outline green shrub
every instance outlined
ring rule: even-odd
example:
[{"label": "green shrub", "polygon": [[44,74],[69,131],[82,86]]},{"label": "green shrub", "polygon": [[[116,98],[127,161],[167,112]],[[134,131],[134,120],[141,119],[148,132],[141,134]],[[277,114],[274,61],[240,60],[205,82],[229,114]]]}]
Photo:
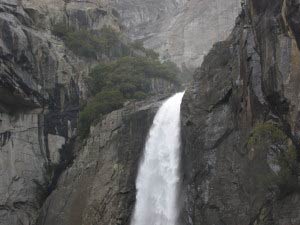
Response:
[{"label": "green shrub", "polygon": [[133,98],[138,100],[142,100],[146,98],[147,98],[147,94],[141,91],[137,91],[136,93],[135,91]]},{"label": "green shrub", "polygon": [[57,36],[61,38],[63,38],[68,35],[66,34],[69,32],[71,32],[72,28],[67,27],[65,23],[56,23],[58,24],[54,24],[52,27],[52,33]]},{"label": "green shrub", "polygon": [[82,138],[86,137],[89,132],[89,128],[92,122],[101,118],[101,116],[121,107],[126,100],[141,100],[147,98],[151,93],[151,79],[155,77],[161,78],[172,82],[178,85],[177,72],[174,65],[169,63],[161,63],[160,61],[145,57],[123,57],[114,61],[99,64],[93,68],[89,75],[87,82],[90,91],[93,97],[90,100],[80,114],[79,123],[79,128]]},{"label": "green shrub", "polygon": [[125,98],[134,98],[135,92],[149,93],[151,84],[151,78],[161,78],[169,81],[178,85],[179,85],[178,79],[178,75],[179,71],[175,70],[173,65],[166,63],[162,63],[159,61],[148,58],[138,57],[124,57],[112,62],[98,64],[91,72],[88,80],[88,84],[92,93],[95,94],[101,91],[106,88],[107,89],[116,88],[122,93]]},{"label": "green shrub", "polygon": [[147,49],[143,46],[143,42],[140,40],[138,40],[131,43],[131,47],[134,49],[139,50],[145,53],[146,57],[148,57],[152,59],[157,60],[159,59],[159,54],[155,52],[155,51],[151,49]]},{"label": "green shrub", "polygon": [[278,186],[280,191],[280,195],[283,196],[300,190],[298,182],[297,161],[297,154],[296,149],[287,135],[277,126],[271,123],[259,123],[254,129],[248,141],[248,146],[256,148],[268,148],[268,150],[275,151],[276,155],[276,158],[274,163],[280,167],[280,171],[276,174],[271,174],[260,179],[266,186],[274,184]]},{"label": "green shrub", "polygon": [[275,178],[275,182],[278,186],[279,187],[281,192],[281,196],[285,196],[291,193],[293,193],[299,191],[300,189],[298,181],[297,159],[297,157],[296,148],[292,145],[288,146],[288,150],[284,152],[280,152],[279,156],[278,157],[277,162],[281,169],[279,173]]},{"label": "green shrub", "polygon": [[96,58],[98,53],[101,52],[101,47],[96,45],[97,46],[93,45],[93,41],[94,37],[86,34],[85,31],[77,31],[73,32],[70,32],[65,38],[65,40],[67,47],[71,49],[75,54],[88,58]]},{"label": "green shrub", "polygon": [[116,44],[120,42],[119,35],[111,28],[107,26],[104,26],[101,31],[101,34],[99,42],[104,48],[107,54],[109,52],[111,48],[113,48]]},{"label": "green shrub", "polygon": [[124,100],[123,95],[117,90],[112,90],[108,91],[106,90],[98,93],[88,102],[84,109],[80,112],[79,121],[79,134],[81,138],[86,138],[89,133],[89,130],[91,125],[94,121],[98,119],[98,120],[101,119],[102,115],[106,114],[112,111],[120,108],[123,106]]},{"label": "green shrub", "polygon": [[262,142],[269,141],[272,143],[281,144],[286,144],[288,139],[287,135],[280,129],[278,127],[271,123],[260,123],[256,125],[248,141],[248,145],[262,144]]},{"label": "green shrub", "polygon": [[158,60],[159,56],[158,53],[154,52],[153,50],[144,48],[142,42],[137,42],[126,44],[122,41],[119,33],[115,31],[111,28],[107,26],[103,27],[100,32],[96,33],[89,30],[83,29],[75,29],[74,27],[66,25],[65,23],[58,23],[52,26],[52,33],[57,36],[63,39],[67,47],[71,50],[76,54],[83,57],[90,58],[97,58],[103,54],[107,56],[115,58],[119,57],[130,56],[134,55],[133,50],[139,50],[145,53],[146,57],[153,59]]},{"label": "green shrub", "polygon": [[119,34],[109,27],[105,26],[102,28],[99,34],[95,34],[91,31],[83,29],[77,30],[73,27],[68,26],[64,23],[57,23],[52,28],[52,33],[57,36],[63,39],[67,47],[71,50],[76,54],[88,58],[97,58],[99,55],[104,54],[109,55],[109,54],[113,47],[117,47],[120,42],[119,38]]},{"label": "green shrub", "polygon": [[[52,28],[53,34],[63,39],[67,47],[76,54],[83,57],[97,59],[104,54],[111,60],[114,59],[114,61],[99,63],[90,73],[87,82],[91,95],[91,97],[80,113],[79,122],[79,134],[83,139],[88,135],[91,124],[103,115],[108,113],[121,107],[126,100],[141,100],[150,95],[151,83],[151,78],[159,78],[167,80],[179,86],[178,75],[180,71],[175,64],[168,62],[161,63],[158,58],[158,54],[151,50],[144,48],[142,42],[138,42],[126,44],[121,40],[121,36],[110,27],[104,26],[98,34],[91,31],[83,29],[76,29],[63,23],[57,23]],[[145,56],[135,56],[134,50],[138,50],[143,51]]]}]

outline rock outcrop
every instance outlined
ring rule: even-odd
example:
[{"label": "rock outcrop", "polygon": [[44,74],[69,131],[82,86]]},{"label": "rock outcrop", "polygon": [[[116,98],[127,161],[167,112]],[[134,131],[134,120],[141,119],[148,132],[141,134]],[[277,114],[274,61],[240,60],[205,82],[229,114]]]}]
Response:
[{"label": "rock outcrop", "polygon": [[[187,91],[182,104],[183,148],[183,196],[182,224],[205,225],[225,224],[230,225],[293,225],[300,224],[300,206],[299,183],[296,161],[296,148],[299,164],[300,98],[300,61],[299,40],[299,1],[288,0],[284,1],[276,0],[247,0],[244,8],[231,35],[226,41],[215,44],[213,48],[205,58],[201,68],[196,71],[193,84]],[[293,160],[282,159],[278,155],[293,158]]]},{"label": "rock outcrop", "polygon": [[[113,0],[0,0],[0,208],[0,225],[34,225],[129,224],[135,198],[135,181],[138,164],[150,125],[163,97],[157,96],[142,102],[127,103],[123,108],[106,115],[105,119],[92,128],[90,137],[83,143],[76,142],[78,113],[80,99],[85,99],[87,91],[83,81],[95,61],[77,57],[66,47],[64,42],[51,34],[51,27],[63,21],[75,28],[86,28],[97,33],[105,24],[122,31],[121,21],[133,40],[143,39],[147,46],[157,50],[164,59],[170,59],[183,67],[193,68],[199,65],[213,41],[223,39],[231,28],[239,9],[239,0],[189,0],[169,1]],[[182,106],[183,146],[182,159],[183,187],[182,224],[205,225],[221,224],[234,225],[299,225],[300,221],[299,171],[293,171],[293,166],[277,156],[288,156],[288,160],[300,162],[299,151],[294,160],[293,152],[300,147],[300,56],[299,19],[300,9],[298,0],[248,0],[236,22],[236,26],[228,39],[215,45],[195,74],[195,83],[187,90]],[[153,93],[174,92],[174,86],[162,80],[153,79],[151,85]]]},{"label": "rock outcrop", "polygon": [[117,25],[115,17],[101,7],[91,3],[87,4],[76,1],[34,1],[0,0],[0,126],[0,225],[33,224],[37,217],[38,211],[46,197],[53,189],[60,173],[72,159],[72,145],[76,136],[77,121],[79,109],[79,99],[84,98],[85,88],[82,80],[93,62],[88,62],[79,58],[66,48],[63,41],[52,35],[50,31],[51,26],[57,22],[68,19],[77,26],[85,26],[91,29],[99,29],[104,25]]},{"label": "rock outcrop", "polygon": [[91,133],[90,137],[82,147],[72,166],[65,171],[60,179],[56,189],[48,198],[43,207],[38,223],[38,225],[80,225],[105,224],[109,225],[118,224],[129,224],[135,201],[135,181],[138,169],[138,165],[147,136],[155,114],[160,104],[158,97],[144,102],[131,103],[123,108],[113,112],[106,116],[102,122],[91,128]]},{"label": "rock outcrop", "polygon": [[[134,174],[128,177],[137,163],[142,144],[150,118],[142,117],[144,111],[136,105],[137,109],[130,109],[117,112],[106,122],[123,126],[134,111],[139,109],[130,125],[140,128],[131,136],[117,136],[121,139],[114,139],[115,132],[120,128],[109,130],[111,124],[104,127],[98,126],[99,130],[94,133],[95,137],[101,133],[101,140],[93,144],[89,143],[81,153],[76,141],[77,133],[77,124],[80,100],[85,100],[88,92],[84,82],[84,78],[96,61],[92,59],[86,59],[78,56],[68,49],[63,41],[50,33],[53,25],[63,22],[78,29],[84,28],[96,33],[106,26],[112,27],[116,30],[120,30],[119,23],[116,13],[110,6],[107,1],[97,0],[93,1],[35,0],[0,0],[0,153],[0,225],[31,225],[35,224],[41,208],[48,197],[53,191],[60,192],[56,188],[60,176],[72,163],[75,157],[76,163],[68,172],[74,171],[72,176],[77,176],[93,163],[103,164],[107,163],[106,168],[116,154],[101,158],[96,161],[89,161],[82,156],[88,151],[92,155],[98,154],[97,149],[104,147],[106,142],[113,142],[113,145],[121,146],[121,143],[129,146],[127,150],[133,158],[127,165],[125,161],[120,162],[116,160],[111,170],[106,173],[118,173],[118,163],[125,163],[127,179],[123,173],[115,176],[124,176],[124,182],[134,182]],[[90,179],[90,189],[100,189],[104,195],[109,195],[110,187],[120,188],[114,201],[122,202],[122,209],[114,205],[109,208],[115,210],[115,218],[124,218],[130,214],[126,204],[131,204],[134,200],[133,183],[124,183],[119,187],[117,178],[112,182],[107,184],[107,189],[102,189],[101,183],[95,183]],[[55,216],[61,224],[68,223],[74,225],[74,221],[59,216],[58,210],[71,210],[78,205],[75,200],[68,209],[58,207],[66,201],[66,197],[58,201],[57,195],[51,196],[44,205],[43,210],[50,204],[58,205],[52,211],[40,217],[41,221],[46,221],[51,224]],[[151,91],[155,94],[174,91],[174,85],[159,79],[153,79],[151,85]],[[81,205],[82,209],[88,207],[86,214],[82,212],[83,216],[93,221],[97,221],[98,216],[90,216],[95,212],[89,209],[94,207],[94,199],[90,197],[91,204]],[[85,181],[79,179],[76,184],[69,180],[69,188],[73,190],[77,184],[85,187]],[[64,175],[59,183],[66,185],[68,175]],[[109,211],[105,211],[105,221],[109,221]],[[108,175],[98,180],[101,182],[109,178]],[[117,157],[127,158],[120,152]],[[111,132],[110,136],[102,137],[102,132],[107,135]],[[126,127],[127,131],[133,132],[132,128]],[[99,171],[96,167],[90,171]],[[122,196],[129,200],[124,202]],[[127,197],[127,189],[131,191]],[[134,139],[129,141],[125,137]],[[122,111],[127,110],[131,111],[127,113]],[[98,206],[103,208],[103,203]]]},{"label": "rock outcrop", "polygon": [[161,58],[172,61],[183,68],[187,68],[191,70],[201,65],[203,58],[214,43],[225,39],[233,27],[235,19],[240,10],[240,0],[152,0],[148,1],[140,0],[115,0],[111,3],[118,11],[121,23],[124,25],[129,37],[134,40],[143,40],[146,47],[152,48],[160,53]]},{"label": "rock outcrop", "polygon": [[101,30],[103,26],[108,26],[112,27],[116,30],[120,30],[118,18],[114,15],[114,11],[109,5],[107,0],[63,0],[21,0],[22,4],[28,14],[39,28],[43,28],[48,29],[53,25],[60,22],[65,21],[69,25],[73,27],[80,28],[88,29],[92,30],[97,31]]}]

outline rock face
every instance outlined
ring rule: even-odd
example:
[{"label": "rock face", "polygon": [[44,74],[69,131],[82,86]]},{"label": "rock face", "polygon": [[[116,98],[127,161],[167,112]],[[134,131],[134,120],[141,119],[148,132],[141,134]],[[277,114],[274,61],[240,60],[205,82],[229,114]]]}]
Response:
[{"label": "rock face", "polygon": [[[193,84],[187,91],[182,104],[183,148],[183,196],[182,224],[205,225],[225,224],[230,225],[291,225],[300,224],[300,206],[299,183],[296,172],[289,182],[295,183],[295,187],[291,189],[279,187],[275,181],[268,179],[276,174],[281,173],[285,168],[275,160],[274,154],[278,154],[278,147],[274,143],[274,138],[267,139],[264,144],[252,145],[251,137],[255,136],[257,129],[260,129],[259,141],[264,140],[263,129],[269,136],[274,128],[262,127],[259,123],[276,124],[289,139],[289,145],[297,149],[299,156],[300,103],[299,99],[300,93],[300,61],[299,40],[299,5],[298,1],[286,0],[288,1],[248,0],[231,35],[226,41],[216,44],[204,60],[202,67],[196,71]],[[285,155],[287,147],[280,146],[281,150]]]},{"label": "rock face", "polygon": [[138,164],[146,139],[149,129],[152,124],[153,118],[160,104],[157,98],[145,102],[131,103],[122,109],[111,113],[100,123],[93,127],[90,137],[80,151],[78,156],[71,167],[64,172],[59,181],[57,188],[49,197],[43,207],[38,223],[38,225],[80,225],[105,224],[109,225],[118,224],[129,224],[135,201],[135,181],[138,169]]},{"label": "rock face", "polygon": [[39,28],[50,28],[51,25],[64,21],[68,24],[74,27],[81,28],[90,29],[95,31],[99,31],[104,25],[112,27],[117,30],[120,30],[119,25],[117,17],[113,15],[114,11],[112,9],[109,5],[107,0],[70,0],[66,1],[62,0],[22,0],[22,3],[26,11],[31,17]]},{"label": "rock face", "polygon": [[86,26],[92,29],[98,29],[105,24],[111,24],[114,20],[110,13],[105,11],[102,7],[78,2],[52,1],[34,1],[0,0],[0,121],[0,225],[33,224],[37,217],[37,212],[45,199],[55,186],[58,174],[64,169],[72,157],[72,145],[76,136],[77,121],[80,97],[84,98],[85,89],[81,78],[87,73],[91,63],[76,57],[67,49],[62,41],[51,35],[49,28],[57,21],[67,18],[78,26]]},{"label": "rock face", "polygon": [[[114,12],[105,1],[81,1],[45,0],[41,1],[29,0],[0,0],[0,146],[0,225],[30,225],[35,224],[42,206],[48,196],[56,187],[60,175],[72,161],[76,155],[75,149],[80,149],[75,144],[80,99],[85,99],[87,91],[83,80],[95,62],[75,56],[65,45],[63,41],[52,35],[50,29],[54,24],[64,21],[75,27],[98,31],[105,25],[119,29],[118,19],[113,14]],[[141,126],[135,142],[127,142],[127,140],[110,140],[111,135],[96,143],[88,145],[83,152],[89,151],[88,148],[95,148],[90,154],[98,154],[96,150],[109,141],[115,141],[114,145],[128,144],[128,148],[135,160],[131,159],[128,169],[127,173],[131,172],[136,164],[142,144],[142,136],[147,129],[147,125],[135,124],[135,126]],[[154,94],[173,90],[174,86],[167,82],[157,79],[153,79],[151,88]],[[54,213],[47,213],[46,217],[40,216],[41,221],[53,221],[53,217],[59,218],[62,225],[65,221],[75,225],[74,220],[63,219]],[[132,204],[124,201],[124,207],[119,209],[114,205],[115,215],[120,212],[115,218],[128,216],[130,208],[125,208],[126,204]],[[110,119],[109,123],[124,124],[120,116],[126,113],[120,112]],[[118,191],[132,201],[134,194],[126,195],[126,182]],[[110,162],[110,158],[117,155],[111,155],[103,158],[98,163]],[[95,211],[88,211],[84,216],[93,220],[98,219],[89,215]],[[73,176],[77,176],[79,171],[77,163],[71,171],[75,171]],[[91,162],[81,158],[85,164],[80,166],[85,169]],[[115,173],[119,162],[115,161],[115,165],[110,172]],[[109,213],[105,210],[105,221],[109,221]],[[101,189],[100,184],[96,182],[97,187],[90,186],[90,188]],[[51,202],[52,195],[46,204],[60,204]],[[99,133],[111,127],[105,127],[97,131]],[[69,182],[70,188],[74,189],[75,183]],[[85,186],[84,181],[78,180],[79,185]],[[109,183],[110,187],[117,186],[116,182]],[[134,181],[134,176],[130,176],[126,180]],[[131,190],[134,186],[131,182],[127,188]],[[72,210],[77,203],[75,203],[67,210]],[[119,193],[117,199],[121,199],[123,195]],[[106,131],[114,134],[117,130]],[[102,193],[109,194],[105,188]],[[92,203],[86,207],[94,207]],[[145,116],[145,123],[149,122]],[[64,203],[65,198],[59,202]],[[127,127],[128,132],[132,128]]]},{"label": "rock face", "polygon": [[113,0],[113,5],[119,13],[121,22],[125,27],[129,36],[135,40],[143,40],[145,45],[150,48],[154,49],[159,52],[162,58],[171,60],[181,67],[186,68],[193,69],[201,65],[204,56],[216,41],[224,40],[232,29],[235,19],[239,12],[240,8],[240,0],[152,0],[148,1],[140,0]]},{"label": "rock face", "polygon": [[300,24],[300,2],[298,1],[287,1],[285,2],[286,6],[286,10],[287,20],[294,35],[298,44],[298,48],[300,45],[300,32],[298,28],[299,28]]},{"label": "rock face", "polygon": [[[129,224],[135,198],[135,180],[138,164],[148,131],[161,98],[157,97],[143,102],[128,103],[123,109],[113,112],[92,129],[90,138],[80,145],[76,141],[79,100],[86,98],[86,90],[83,80],[94,62],[75,56],[62,41],[51,34],[50,29],[52,25],[63,21],[77,28],[87,28],[98,32],[105,24],[120,30],[119,22],[121,21],[133,39],[144,39],[147,46],[158,50],[164,59],[171,59],[180,65],[192,68],[199,65],[205,52],[215,40],[223,39],[230,28],[239,9],[239,0],[184,0],[180,1],[102,0],[0,0],[0,225],[37,225]],[[298,186],[283,195],[279,195],[283,189],[277,185],[264,185],[260,179],[282,171],[284,167],[275,160],[280,148],[287,152],[292,145],[299,150],[300,130],[300,75],[299,0],[249,0],[238,20],[235,28],[229,39],[214,46],[212,50],[205,58],[203,66],[196,71],[194,85],[188,89],[182,105],[183,119],[183,197],[182,224],[293,225],[300,224],[300,199]],[[253,136],[258,123],[266,121],[277,124],[289,141],[276,146],[271,139],[261,146],[249,146],[249,137]],[[151,85],[154,94],[174,90],[174,86],[161,80],[153,79]],[[275,134],[281,138],[281,132],[275,129]]]}]

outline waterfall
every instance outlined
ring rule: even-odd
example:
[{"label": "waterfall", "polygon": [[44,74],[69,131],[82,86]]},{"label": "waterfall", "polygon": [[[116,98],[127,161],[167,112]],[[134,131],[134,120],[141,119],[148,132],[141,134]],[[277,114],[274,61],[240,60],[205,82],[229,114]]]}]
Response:
[{"label": "waterfall", "polygon": [[175,225],[178,217],[178,212],[177,197],[179,178],[179,159],[180,137],[180,106],[184,93],[177,93],[162,104],[155,117],[153,124],[150,130],[149,136],[145,146],[144,157],[139,169],[136,185],[137,190],[136,203],[131,223],[131,225]]}]

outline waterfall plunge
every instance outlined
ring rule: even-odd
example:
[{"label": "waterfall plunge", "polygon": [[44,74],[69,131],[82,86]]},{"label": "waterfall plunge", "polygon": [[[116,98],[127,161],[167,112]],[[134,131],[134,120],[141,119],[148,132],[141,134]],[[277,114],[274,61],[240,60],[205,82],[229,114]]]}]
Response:
[{"label": "waterfall plunge", "polygon": [[131,225],[175,225],[178,217],[177,197],[179,178],[179,159],[180,137],[180,106],[184,93],[178,93],[167,100],[159,109],[154,119],[145,148],[144,158],[140,166],[136,183],[137,190],[136,203]]}]

